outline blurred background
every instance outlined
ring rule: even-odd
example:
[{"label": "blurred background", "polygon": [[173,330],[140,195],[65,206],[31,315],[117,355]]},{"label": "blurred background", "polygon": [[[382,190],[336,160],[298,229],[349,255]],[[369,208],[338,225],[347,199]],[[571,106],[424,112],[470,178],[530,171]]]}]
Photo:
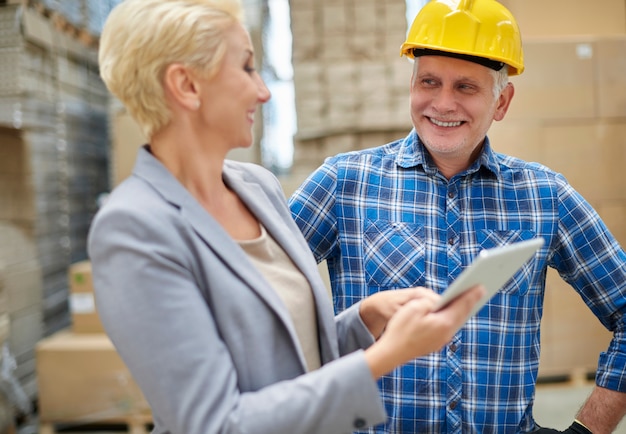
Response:
[{"label": "blurred background", "polygon": [[[99,34],[106,16],[120,0],[0,0],[0,433],[120,431],[138,433],[149,432],[150,410],[101,328],[93,300],[90,269],[85,243],[90,222],[106,194],[130,173],[136,151],[145,139],[121,105],[109,94],[98,76],[97,54]],[[398,54],[410,21],[425,2],[420,0],[242,0],[263,76],[274,96],[258,115],[255,147],[234,152],[230,158],[262,164],[278,175],[288,196],[328,155],[382,144],[405,136],[411,128],[407,98],[411,64]],[[623,247],[626,243],[626,189],[621,172],[626,163],[626,0],[501,0],[517,17],[524,41],[526,72],[512,79],[517,92],[504,122],[495,123],[489,134],[495,150],[538,162],[561,172],[598,211]],[[556,273],[548,276],[536,412],[539,423],[565,429],[592,386],[599,352],[608,346],[610,335]],[[326,278],[323,263],[319,272]]]}]

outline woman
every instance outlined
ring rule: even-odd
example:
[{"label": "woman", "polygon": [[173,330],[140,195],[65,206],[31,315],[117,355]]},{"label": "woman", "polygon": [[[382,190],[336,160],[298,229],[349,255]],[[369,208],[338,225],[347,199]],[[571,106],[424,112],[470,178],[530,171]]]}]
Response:
[{"label": "woman", "polygon": [[133,174],[113,192],[92,223],[89,242],[99,314],[110,337],[152,408],[156,433],[341,433],[383,422],[385,416],[375,379],[410,359],[441,348],[461,324],[482,290],[475,290],[438,313],[429,312],[438,296],[422,287],[375,294],[336,319],[315,262],[290,214],[277,178],[259,166],[226,160],[226,154],[234,148],[251,146],[254,111],[271,96],[254,67],[254,53],[237,0],[125,0],[112,11],[103,29],[99,56],[101,74],[110,91],[121,100],[149,137],[149,143],[140,149]]}]

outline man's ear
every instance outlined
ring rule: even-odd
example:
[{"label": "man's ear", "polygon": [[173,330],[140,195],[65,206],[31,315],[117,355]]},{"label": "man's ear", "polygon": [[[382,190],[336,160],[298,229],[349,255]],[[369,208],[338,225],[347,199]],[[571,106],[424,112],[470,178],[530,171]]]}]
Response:
[{"label": "man's ear", "polygon": [[502,120],[507,112],[511,102],[515,93],[513,83],[509,82],[502,91],[498,99],[496,110],[494,114],[494,120],[498,121]]},{"label": "man's ear", "polygon": [[169,95],[173,103],[177,104],[191,110],[197,109],[200,96],[199,93],[199,85],[192,71],[187,67],[178,63],[173,63],[166,68],[163,80],[165,92]]}]

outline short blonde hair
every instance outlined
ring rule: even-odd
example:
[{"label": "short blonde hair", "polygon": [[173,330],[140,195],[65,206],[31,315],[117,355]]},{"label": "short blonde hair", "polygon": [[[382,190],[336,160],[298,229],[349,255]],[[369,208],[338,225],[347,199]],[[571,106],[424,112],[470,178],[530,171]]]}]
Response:
[{"label": "short blonde hair", "polygon": [[226,51],[225,32],[235,23],[243,23],[243,13],[239,0],[125,0],[112,10],[106,21],[101,34],[99,53],[100,74],[109,91],[122,102],[148,138],[168,124],[172,114],[166,105],[163,88],[163,76],[167,66],[173,63],[182,63],[209,77],[217,72]]}]

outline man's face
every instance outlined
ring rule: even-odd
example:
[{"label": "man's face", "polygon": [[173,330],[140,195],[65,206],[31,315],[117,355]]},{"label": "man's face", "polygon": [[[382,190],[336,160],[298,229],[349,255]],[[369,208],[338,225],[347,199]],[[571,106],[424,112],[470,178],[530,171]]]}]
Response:
[{"label": "man's face", "polygon": [[513,88],[510,83],[498,97],[494,96],[494,74],[487,67],[468,61],[448,57],[427,55],[420,57],[414,69],[411,81],[411,118],[418,134],[441,171],[447,178],[467,168],[478,155],[487,132],[493,120],[500,120],[504,117],[513,94]]}]

